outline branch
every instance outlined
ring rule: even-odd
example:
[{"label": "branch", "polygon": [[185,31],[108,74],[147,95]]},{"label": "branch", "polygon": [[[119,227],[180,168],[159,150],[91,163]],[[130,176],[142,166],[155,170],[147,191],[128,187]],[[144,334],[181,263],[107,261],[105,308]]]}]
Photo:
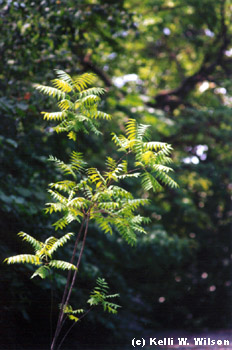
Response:
[{"label": "branch", "polygon": [[[77,268],[74,273],[70,287],[67,295],[68,284],[69,284],[67,280],[66,284],[65,291],[63,296],[62,303],[63,306],[60,313],[59,317],[55,334],[51,346],[51,350],[55,349],[57,339],[59,335],[63,325],[64,308],[69,302],[69,301],[76,278],[79,267],[83,253],[87,234],[88,230],[88,226],[90,214],[89,212],[87,215],[86,221],[86,225],[82,244],[81,249],[76,267],[78,267]],[[79,232],[79,234],[82,230],[85,220],[83,220],[81,228]],[[76,249],[77,248],[77,244],[75,244]],[[77,241],[79,237],[80,238],[78,233],[78,236]],[[65,301],[66,294],[67,296],[66,300]],[[74,259],[74,254],[72,258]]]},{"label": "branch", "polygon": [[104,83],[105,83],[107,87],[111,87],[113,85],[112,81],[109,76],[108,76],[106,72],[105,72],[93,63],[91,59],[91,54],[87,54],[80,60],[83,67],[88,70],[89,69],[99,76]]},{"label": "branch", "polygon": [[92,310],[94,306],[93,306],[87,310],[78,320],[77,322],[74,322],[73,323],[67,331],[66,334],[65,334],[60,342],[60,343],[57,349],[58,350],[62,347],[61,346],[69,333],[73,327],[74,327],[76,323],[78,322],[84,317]]},{"label": "branch", "polygon": [[197,84],[206,80],[212,80],[211,74],[213,73],[218,65],[223,66],[224,52],[228,46],[230,42],[227,34],[228,30],[225,21],[225,1],[221,1],[220,14],[221,29],[219,33],[216,37],[211,47],[215,48],[214,47],[220,44],[216,54],[212,61],[212,52],[207,52],[200,68],[197,72],[190,76],[184,79],[180,86],[178,88],[171,90],[162,92],[155,96],[155,103],[147,103],[147,105],[155,108],[164,109],[172,111],[176,108],[181,104],[185,104],[183,105],[188,106],[190,105],[184,100],[189,93],[194,89]]},{"label": "branch", "polygon": [[76,267],[76,269],[74,273],[71,285],[69,289],[69,290],[65,303],[66,306],[69,302],[69,301],[74,284],[76,279],[77,273],[79,269],[79,267],[83,253],[85,245],[86,237],[87,237],[88,227],[90,215],[90,213],[87,214],[86,223],[85,231],[84,233],[83,240],[82,244],[81,249],[78,260]]},{"label": "branch", "polygon": [[[59,315],[57,324],[54,336],[51,346],[51,350],[53,350],[55,346],[56,341],[58,337],[62,327],[62,323],[64,314],[64,308],[65,300],[67,295],[71,277],[71,270],[69,270],[67,279],[66,283],[65,288],[62,299],[60,312]],[[80,229],[78,233],[77,240],[76,238],[75,245],[73,251],[72,257],[70,263],[73,264],[75,257],[75,256],[80,239],[83,228],[84,227],[85,219],[83,219]]]}]

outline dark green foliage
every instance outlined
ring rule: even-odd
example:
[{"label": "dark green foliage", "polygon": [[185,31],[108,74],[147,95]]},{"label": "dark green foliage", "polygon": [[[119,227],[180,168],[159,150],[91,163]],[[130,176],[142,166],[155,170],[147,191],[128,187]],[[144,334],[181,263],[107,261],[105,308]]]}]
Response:
[{"label": "dark green foliage", "polygon": [[[34,233],[35,238],[43,242],[50,236],[59,234],[59,230],[54,234],[50,224],[60,219],[60,212],[54,213],[51,218],[41,212],[41,208],[50,200],[46,192],[47,184],[52,181],[58,186],[50,189],[61,191],[59,184],[63,177],[46,158],[50,154],[68,164],[75,145],[62,135],[54,135],[54,122],[47,123],[38,117],[39,111],[61,111],[52,104],[52,99],[34,93],[32,86],[35,82],[47,85],[54,77],[53,68],[61,69],[73,75],[88,71],[96,74],[96,85],[107,89],[107,99],[103,98],[100,109],[114,116],[111,122],[112,130],[116,135],[125,134],[124,126],[129,118],[135,118],[139,124],[150,124],[151,139],[173,144],[175,151],[173,155],[175,173],[171,176],[179,183],[180,189],[156,192],[140,215],[150,217],[151,223],[146,225],[147,236],[138,234],[136,253],[112,235],[102,235],[95,225],[91,226],[85,253],[88,264],[83,264],[80,273],[80,285],[86,290],[101,271],[115,290],[120,290],[122,310],[117,317],[123,329],[121,333],[115,318],[107,318],[105,313],[89,314],[93,327],[100,325],[101,331],[94,334],[104,334],[102,344],[115,328],[114,341],[118,333],[126,343],[129,335],[122,335],[137,315],[144,328],[152,320],[151,327],[181,325],[191,327],[228,327],[231,323],[231,265],[230,261],[231,247],[231,135],[231,11],[229,1],[204,0],[174,1],[101,1],[97,4],[84,0],[63,2],[48,0],[41,2],[24,1],[20,3],[3,0],[1,4],[1,48],[0,110],[1,116],[0,157],[1,161],[0,172],[0,222],[1,240],[0,251],[3,258],[21,253],[26,247],[19,238],[15,241],[15,233],[21,230]],[[1,298],[3,313],[1,326],[7,343],[13,348],[33,346],[21,329],[42,331],[37,339],[45,339],[49,325],[45,325],[43,306],[47,310],[46,302],[49,285],[47,280],[27,279],[34,272],[21,264],[10,267],[3,264],[1,273],[3,277]],[[89,165],[104,174],[107,152],[116,160],[117,155],[109,134],[108,123],[101,120],[102,140],[92,134],[79,135],[79,151],[88,155]],[[139,249],[142,237],[149,238],[155,224],[167,233],[150,242],[155,251]],[[124,179],[126,192],[133,192],[134,198],[141,198],[140,178]],[[58,305],[64,284],[63,276],[57,274],[55,280],[58,288],[54,296]],[[166,251],[162,242],[168,243],[174,237],[178,237],[181,248],[176,251],[172,245]],[[68,245],[64,245],[64,253],[57,251],[57,259],[65,260],[71,253]],[[73,297],[85,301],[84,294],[78,289]],[[72,221],[70,231],[76,232],[77,222]],[[151,318],[145,321],[145,315],[154,307]],[[162,303],[156,302],[161,295],[167,299]],[[176,282],[174,276],[181,274],[181,282]],[[200,145],[204,146],[203,156],[200,152]],[[207,278],[201,278],[203,273],[209,274]],[[133,315],[127,313],[128,304]],[[128,298],[125,303],[123,298],[128,292]],[[186,260],[180,257],[186,251]],[[34,311],[38,318],[32,317]],[[37,288],[40,282],[43,288]],[[131,304],[138,293],[138,298]]]}]

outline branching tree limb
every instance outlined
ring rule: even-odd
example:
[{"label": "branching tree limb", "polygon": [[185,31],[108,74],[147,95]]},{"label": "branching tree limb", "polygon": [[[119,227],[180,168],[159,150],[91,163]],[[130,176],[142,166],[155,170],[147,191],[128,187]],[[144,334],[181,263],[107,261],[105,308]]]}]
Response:
[{"label": "branching tree limb", "polygon": [[202,82],[206,80],[212,80],[212,75],[217,67],[219,66],[223,67],[224,63],[224,53],[231,41],[228,35],[228,29],[226,24],[225,13],[225,5],[226,1],[223,0],[221,3],[220,12],[220,21],[221,25],[220,31],[216,37],[211,47],[212,48],[219,47],[214,55],[211,50],[206,53],[203,61],[201,66],[197,72],[190,76],[184,79],[178,88],[171,90],[162,92],[155,96],[155,102],[149,102],[148,105],[155,108],[161,109],[165,109],[169,111],[172,111],[180,105],[182,104],[188,107],[188,103],[186,103],[185,99],[190,92],[195,88],[197,84]]}]

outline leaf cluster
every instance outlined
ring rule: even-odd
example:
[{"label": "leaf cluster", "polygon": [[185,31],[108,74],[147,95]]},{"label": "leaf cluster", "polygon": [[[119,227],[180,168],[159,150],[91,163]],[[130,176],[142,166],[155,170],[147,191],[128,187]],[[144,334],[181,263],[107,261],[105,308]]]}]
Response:
[{"label": "leaf cluster", "polygon": [[80,319],[75,315],[79,314],[83,314],[84,313],[84,309],[79,309],[73,310],[72,306],[68,304],[69,305],[65,305],[63,309],[64,314],[66,314],[68,318],[72,321],[76,322]]},{"label": "leaf cluster", "polygon": [[[125,181],[128,180],[139,178],[142,186],[145,191],[153,190],[155,192],[161,190],[165,185],[171,188],[177,187],[176,182],[171,178],[169,174],[173,170],[170,166],[171,160],[170,155],[172,148],[169,144],[162,142],[157,142],[149,141],[149,125],[138,124],[135,119],[129,119],[125,127],[125,135],[120,135],[112,134],[112,139],[116,146],[119,153],[123,153],[122,158],[115,159],[109,156],[106,158],[104,171],[91,167],[87,168],[87,165],[84,159],[84,155],[78,152],[72,152],[70,160],[68,164],[52,156],[49,159],[54,162],[63,174],[72,177],[68,180],[63,180],[49,185],[49,192],[54,201],[47,204],[46,212],[50,214],[54,212],[62,212],[63,216],[59,220],[54,223],[55,229],[62,229],[73,221],[81,222],[88,215],[106,233],[112,234],[115,228],[119,233],[128,243],[133,245],[136,241],[136,233],[146,233],[143,227],[143,223],[147,224],[150,220],[136,213],[137,209],[148,204],[149,200],[145,198],[138,199],[133,197],[132,193],[125,189]],[[60,89],[66,89],[64,82],[69,83],[71,87],[75,86],[73,79],[70,84],[70,77],[58,85]],[[71,124],[70,131],[75,129]]]},{"label": "leaf cluster", "polygon": [[69,138],[76,141],[77,133],[81,131],[88,134],[90,131],[100,135],[98,120],[110,120],[111,116],[104,112],[98,110],[98,106],[100,102],[100,96],[106,91],[102,88],[89,88],[87,87],[95,81],[95,74],[86,73],[72,79],[66,72],[59,70],[55,70],[58,78],[52,80],[53,87],[35,84],[35,88],[44,94],[50,96],[58,101],[57,105],[60,111],[52,112],[42,112],[45,120],[54,121],[58,122],[55,130],[57,133],[66,132]]},{"label": "leaf cluster", "polygon": [[40,267],[32,274],[31,278],[38,276],[44,279],[49,276],[51,269],[52,268],[64,270],[76,270],[76,268],[73,264],[60,260],[55,260],[52,258],[53,254],[69,240],[73,235],[73,233],[68,233],[63,236],[59,239],[54,237],[50,237],[44,242],[39,241],[30,235],[24,232],[19,232],[18,235],[25,241],[29,243],[34,249],[35,254],[22,254],[10,257],[3,260],[8,264],[22,263],[23,264],[28,263]]},{"label": "leaf cluster", "polygon": [[[23,232],[18,233],[22,238],[32,245],[35,255],[25,254],[10,257],[5,260],[8,264],[19,263],[28,263],[39,266],[31,278],[38,276],[45,279],[49,274],[51,268],[66,270],[76,270],[70,283],[70,273],[68,277],[64,294],[67,298],[62,301],[61,309],[54,341],[62,328],[62,321],[64,314],[70,319],[77,322],[78,318],[75,314],[82,313],[82,309],[73,310],[69,303],[70,297],[83,251],[88,228],[89,220],[94,221],[105,234],[112,234],[116,230],[126,242],[132,245],[136,243],[138,233],[146,233],[143,226],[151,220],[139,214],[138,209],[150,203],[146,195],[141,198],[135,198],[125,185],[126,181],[136,179],[140,180],[142,188],[146,191],[152,190],[156,192],[167,186],[171,188],[177,187],[176,183],[168,174],[173,170],[170,166],[171,160],[170,156],[172,149],[168,143],[150,141],[149,134],[149,125],[140,124],[134,119],[129,119],[125,126],[125,135],[112,134],[112,139],[120,155],[116,158],[109,156],[105,160],[105,169],[98,169],[94,167],[88,167],[84,156],[81,152],[72,151],[69,163],[64,162],[53,156],[49,158],[59,169],[63,176],[68,178],[49,185],[49,193],[54,201],[47,203],[45,211],[50,214],[54,212],[61,213],[62,217],[53,224],[56,230],[63,229],[72,222],[76,221],[81,224],[80,232],[86,223],[80,255],[76,267],[72,264],[76,253],[76,248],[79,241],[78,235],[74,248],[71,263],[53,259],[53,254],[69,240],[73,234],[69,233],[58,239],[50,236],[44,243]],[[78,132],[100,134],[98,120],[102,119],[109,120],[111,116],[98,110],[100,98],[104,91],[100,88],[87,88],[94,80],[93,74],[86,74],[73,78],[62,70],[56,70],[57,78],[52,81],[53,87],[39,85],[35,85],[39,91],[58,100],[57,104],[60,110],[55,112],[43,112],[44,118],[50,121],[59,123],[55,128],[56,132],[67,132],[69,138],[76,141]],[[120,306],[108,300],[118,296],[108,294],[109,287],[104,279],[98,278],[97,285],[91,293],[88,303],[92,306],[102,305],[104,310],[115,314]],[[65,294],[68,289],[68,295]]]},{"label": "leaf cluster", "polygon": [[119,297],[119,294],[108,294],[109,287],[107,283],[104,278],[98,278],[96,282],[97,285],[93,290],[90,295],[90,297],[88,301],[87,302],[92,306],[102,305],[104,311],[115,314],[117,313],[117,309],[121,307],[119,305],[108,301],[108,299]]}]

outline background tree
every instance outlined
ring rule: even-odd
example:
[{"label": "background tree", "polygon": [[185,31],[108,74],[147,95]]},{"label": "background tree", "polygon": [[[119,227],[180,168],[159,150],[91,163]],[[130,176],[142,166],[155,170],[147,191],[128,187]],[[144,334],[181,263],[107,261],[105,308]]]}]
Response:
[{"label": "background tree", "polygon": [[[119,290],[124,297],[121,301],[123,308],[117,321],[124,330],[130,319],[131,328],[172,326],[177,323],[184,327],[228,327],[231,323],[230,303],[231,299],[231,148],[231,59],[232,55],[231,34],[231,6],[229,1],[200,0],[176,1],[78,1],[51,1],[45,0],[39,3],[28,1],[21,2],[1,1],[1,44],[0,48],[1,82],[1,153],[2,165],[0,169],[1,183],[1,253],[3,258],[21,252],[20,239],[16,246],[12,238],[21,229],[27,232],[37,232],[39,241],[44,241],[44,229],[49,227],[48,217],[41,218],[41,209],[47,200],[46,190],[50,177],[60,177],[46,161],[48,153],[68,161],[68,154],[72,147],[71,142],[53,135],[53,125],[41,120],[39,115],[45,104],[47,109],[52,108],[51,102],[42,100],[39,94],[32,93],[32,83],[44,83],[53,78],[53,69],[61,69],[73,74],[89,71],[97,74],[99,84],[108,89],[107,97],[103,100],[102,109],[115,116],[112,124],[117,133],[128,118],[135,116],[140,123],[151,124],[152,138],[172,144],[174,149],[175,177],[181,189],[156,194],[146,214],[152,218],[149,235],[139,240],[137,250],[133,252],[123,244],[116,250],[114,239],[103,235],[97,244],[101,255],[95,251],[94,238],[101,234],[92,226],[93,237],[86,252],[87,264],[80,281],[83,288],[96,278],[99,260],[101,273],[115,282],[111,289]],[[17,292],[30,272],[22,268],[19,278],[4,268],[4,288],[1,292],[4,311],[3,331],[8,345],[24,332],[17,327],[17,321],[24,319],[27,325],[43,320],[43,311],[49,306],[40,302],[31,304],[31,293],[36,295],[35,289],[23,289],[22,293]],[[104,159],[105,149],[112,150],[109,138],[105,132],[102,143],[95,137],[81,137],[81,143],[91,158],[93,146],[100,156],[92,159],[95,166],[101,166],[98,159]],[[110,319],[97,316],[94,324],[113,330],[116,326]],[[30,307],[38,311],[36,320],[29,319]],[[58,275],[56,283],[62,287],[62,277]],[[43,322],[40,330],[44,335],[47,326]],[[136,186],[133,190],[140,194],[140,187]],[[45,300],[41,293],[36,300]],[[95,315],[89,318],[91,323]]]}]

